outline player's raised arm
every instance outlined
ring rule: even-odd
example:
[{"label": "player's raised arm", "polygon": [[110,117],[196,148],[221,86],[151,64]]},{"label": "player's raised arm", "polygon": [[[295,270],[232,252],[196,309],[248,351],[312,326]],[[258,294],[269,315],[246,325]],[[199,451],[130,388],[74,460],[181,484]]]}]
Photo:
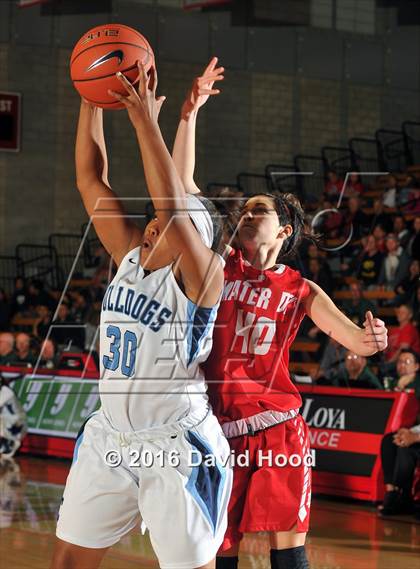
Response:
[{"label": "player's raised arm", "polygon": [[143,66],[139,63],[140,79],[138,91],[120,72],[119,77],[127,92],[127,96],[122,96],[115,92],[111,93],[126,106],[131,121],[135,129],[142,157],[148,189],[153,202],[161,231],[173,249],[173,255],[177,260],[183,287],[188,298],[202,306],[214,306],[218,301],[223,283],[223,271],[219,260],[210,248],[203,243],[187,212],[187,198],[183,184],[161,134],[157,119],[164,98],[156,98],[157,76],[154,68],[148,78]]},{"label": "player's raised arm", "polygon": [[223,80],[224,67],[216,67],[218,61],[218,57],[213,57],[201,76],[195,78],[191,88],[187,95],[182,107],[180,120],[173,148],[172,156],[176,167],[187,193],[199,193],[200,191],[194,180],[195,160],[195,145],[196,123],[198,111],[207,101],[210,96],[220,94],[219,89],[213,87],[215,82]]},{"label": "player's raised arm", "polygon": [[97,235],[105,248],[118,266],[128,251],[140,244],[142,235],[139,227],[125,216],[125,212],[119,199],[111,189],[108,182],[108,168],[106,148],[103,130],[103,111],[82,100],[78,124],[75,155],[76,163],[76,175],[77,185],[87,212],[92,219]]},{"label": "player's raised arm", "polygon": [[311,291],[309,295],[305,300],[306,313],[320,329],[348,349],[359,355],[370,356],[379,351],[383,351],[387,346],[387,330],[383,321],[374,317],[369,310],[366,314],[366,319],[361,329],[338,309],[331,299],[318,285],[311,281],[306,279]]}]

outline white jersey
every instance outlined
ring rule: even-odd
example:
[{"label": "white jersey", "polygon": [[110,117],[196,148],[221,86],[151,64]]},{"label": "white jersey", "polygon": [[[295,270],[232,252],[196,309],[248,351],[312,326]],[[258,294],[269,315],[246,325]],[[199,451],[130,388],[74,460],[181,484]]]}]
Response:
[{"label": "white jersey", "polygon": [[140,246],[125,255],[113,280],[106,291],[102,304],[100,331],[100,367],[101,377],[99,384],[102,408],[111,425],[118,431],[142,430],[178,421],[207,404],[206,384],[199,364],[206,360],[211,349],[213,327],[217,313],[217,305],[211,308],[198,307],[186,297],[176,281],[171,265],[147,274],[139,264]]}]

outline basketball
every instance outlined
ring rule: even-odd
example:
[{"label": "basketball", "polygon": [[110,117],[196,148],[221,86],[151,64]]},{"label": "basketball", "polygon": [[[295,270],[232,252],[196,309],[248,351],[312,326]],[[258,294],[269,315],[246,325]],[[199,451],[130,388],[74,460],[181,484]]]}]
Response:
[{"label": "basketball", "polygon": [[120,71],[133,83],[138,76],[137,60],[144,64],[147,72],[154,63],[154,55],[151,47],[146,38],[137,31],[127,26],[120,24],[109,24],[95,27],[82,36],[73,49],[70,62],[70,70],[71,78],[76,89],[82,97],[96,106],[108,109],[120,109],[124,106],[109,94],[108,89],[125,95],[120,81],[116,78],[116,72]]}]

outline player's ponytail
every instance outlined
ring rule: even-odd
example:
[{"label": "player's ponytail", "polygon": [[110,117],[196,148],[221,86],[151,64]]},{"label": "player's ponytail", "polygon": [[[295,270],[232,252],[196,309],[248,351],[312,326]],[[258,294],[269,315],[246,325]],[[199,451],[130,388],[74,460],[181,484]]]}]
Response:
[{"label": "player's ponytail", "polygon": [[279,255],[279,259],[289,258],[295,255],[302,240],[306,239],[314,242],[318,242],[318,237],[307,224],[305,218],[305,213],[298,199],[292,194],[287,193],[277,195],[267,194],[273,200],[278,217],[281,226],[291,225],[293,229],[292,233],[284,242]]}]

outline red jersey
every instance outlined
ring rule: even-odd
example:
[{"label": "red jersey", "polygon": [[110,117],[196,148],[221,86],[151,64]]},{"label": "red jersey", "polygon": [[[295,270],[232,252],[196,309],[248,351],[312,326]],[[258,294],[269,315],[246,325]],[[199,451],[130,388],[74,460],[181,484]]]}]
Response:
[{"label": "red jersey", "polygon": [[299,392],[291,380],[288,368],[289,362],[289,349],[297,333],[305,312],[303,301],[310,293],[309,286],[299,273],[282,264],[275,270],[257,270],[244,260],[240,251],[233,251],[226,261],[224,289],[213,334],[213,349],[205,365],[210,400],[216,415],[222,423],[248,417],[266,410],[286,411],[299,408],[302,402]]}]

